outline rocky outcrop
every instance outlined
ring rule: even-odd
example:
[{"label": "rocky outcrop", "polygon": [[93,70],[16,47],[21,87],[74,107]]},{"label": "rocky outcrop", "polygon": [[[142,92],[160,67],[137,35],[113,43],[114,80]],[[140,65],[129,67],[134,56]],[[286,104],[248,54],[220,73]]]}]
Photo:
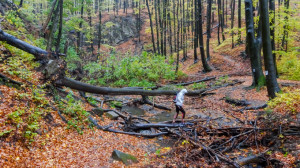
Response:
[{"label": "rocky outcrop", "polygon": [[[116,45],[127,41],[131,38],[137,37],[138,35],[137,20],[138,22],[137,18],[133,16],[127,15],[129,16],[119,16],[115,17],[104,23],[103,24],[102,36],[103,36],[102,42],[111,45]],[[140,19],[139,21],[142,22]]]}]

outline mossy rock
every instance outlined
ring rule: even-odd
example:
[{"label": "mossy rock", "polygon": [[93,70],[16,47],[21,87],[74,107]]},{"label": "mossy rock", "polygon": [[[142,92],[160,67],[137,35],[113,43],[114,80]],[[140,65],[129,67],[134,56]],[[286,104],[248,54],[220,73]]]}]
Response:
[{"label": "mossy rock", "polygon": [[132,162],[137,163],[138,161],[136,157],[132,155],[124,153],[120,151],[116,150],[114,150],[112,154],[112,158],[115,160],[121,161],[127,166],[131,164]]},{"label": "mossy rock", "polygon": [[110,112],[105,113],[105,116],[112,120],[118,120],[116,119],[120,116],[118,114],[112,111],[108,111]]},{"label": "mossy rock", "polygon": [[97,115],[100,116],[102,116],[104,112],[102,108],[96,108],[92,109],[92,112]]}]

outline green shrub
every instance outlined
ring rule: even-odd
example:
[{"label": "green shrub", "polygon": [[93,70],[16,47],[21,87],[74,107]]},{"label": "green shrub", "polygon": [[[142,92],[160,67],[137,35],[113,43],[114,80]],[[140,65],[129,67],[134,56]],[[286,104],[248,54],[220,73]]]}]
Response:
[{"label": "green shrub", "polygon": [[90,63],[84,66],[84,70],[88,71],[87,79],[92,79],[99,78],[96,80],[90,80],[89,83],[101,85],[109,85],[119,87],[124,86],[128,86],[132,87],[137,86],[150,87],[155,85],[160,79],[173,80],[179,76],[185,76],[181,71],[176,75],[173,64],[174,61],[172,59],[168,62],[166,61],[164,56],[151,54],[151,53],[144,52],[139,56],[130,56],[120,59],[119,59],[112,55],[103,63]]},{"label": "green shrub", "polygon": [[280,77],[284,79],[295,80],[300,81],[300,64],[299,53],[297,50],[297,48],[296,48],[290,52],[286,52],[280,51],[276,52],[281,55],[282,55],[280,60],[278,62],[278,72],[282,75],[284,75]]},{"label": "green shrub", "polygon": [[288,90],[287,92],[283,93],[279,93],[275,96],[278,96],[268,102],[268,109],[270,109],[276,112],[278,112],[284,114],[295,114],[300,111],[300,104],[299,106],[300,98],[300,89],[297,89],[292,91]]}]

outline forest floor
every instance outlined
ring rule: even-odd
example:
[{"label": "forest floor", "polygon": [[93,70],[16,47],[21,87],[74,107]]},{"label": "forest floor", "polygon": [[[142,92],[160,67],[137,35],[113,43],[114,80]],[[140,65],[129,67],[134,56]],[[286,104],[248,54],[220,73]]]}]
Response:
[{"label": "forest floor", "polygon": [[[67,129],[68,125],[62,121],[56,110],[49,111],[54,118],[49,123],[45,121],[40,129],[42,133],[29,145],[23,145],[23,143],[18,137],[10,138],[1,137],[0,150],[0,163],[1,167],[104,167],[125,167],[118,161],[111,159],[112,150],[116,149],[136,156],[139,162],[129,166],[132,167],[151,167],[161,167],[172,166],[174,158],[160,157],[156,154],[159,148],[161,153],[167,152],[171,149],[162,145],[170,140],[168,137],[149,139],[126,135],[107,132],[96,129],[84,129],[82,135],[73,129]],[[203,118],[219,119],[219,124],[223,126],[236,126],[240,125],[240,120],[244,121],[253,120],[257,115],[257,111],[242,113],[238,111],[241,107],[226,103],[224,98],[229,97],[233,99],[246,100],[250,102],[252,106],[257,106],[265,104],[268,100],[266,87],[262,87],[259,91],[255,89],[248,89],[252,82],[252,77],[250,71],[249,59],[245,59],[240,56],[240,52],[244,51],[244,44],[236,46],[233,50],[229,44],[218,47],[213,41],[211,47],[211,61],[209,62],[212,67],[213,71],[208,73],[203,73],[201,62],[194,64],[192,49],[188,51],[188,60],[180,64],[180,69],[188,76],[176,82],[187,82],[213,76],[218,77],[224,77],[214,82],[224,83],[235,80],[243,81],[238,85],[225,87],[212,91],[214,94],[201,97],[185,97],[185,103],[184,107],[187,113],[187,119],[198,117]],[[8,130],[7,125],[3,122],[7,120],[8,114],[16,110],[21,106],[27,106],[23,101],[16,98],[16,92],[20,92],[15,88],[0,84],[0,128],[3,130]],[[292,167],[293,163],[300,155],[299,137],[292,142],[297,144],[294,152],[288,153],[275,152],[272,156],[285,164],[285,167]],[[174,116],[174,106],[172,102],[172,96],[159,96],[154,98],[155,103],[161,104],[173,110],[165,112],[170,119]],[[257,154],[267,149],[265,148],[255,148],[252,147],[238,151],[231,155],[246,155],[250,153]],[[279,84],[291,84],[290,89],[300,88],[300,81],[282,80],[278,79]],[[141,34],[143,43],[148,43],[151,38],[143,29]],[[131,47],[135,47],[133,40],[119,45],[120,49]],[[104,119],[98,118],[99,125],[106,125],[113,122],[104,116]],[[88,104],[84,103],[86,111],[93,108]],[[209,87],[215,84],[209,81],[204,83]],[[216,30],[214,30],[212,41],[216,40]],[[168,146],[178,145],[178,143],[172,143]],[[136,95],[129,98],[131,99],[138,98]],[[110,108],[106,103],[103,108]],[[300,117],[298,114],[298,122],[300,122]],[[1,73],[5,73],[1,68]],[[6,73],[7,76],[14,77]],[[123,95],[118,98],[124,98]],[[203,166],[214,167],[208,165]]]}]

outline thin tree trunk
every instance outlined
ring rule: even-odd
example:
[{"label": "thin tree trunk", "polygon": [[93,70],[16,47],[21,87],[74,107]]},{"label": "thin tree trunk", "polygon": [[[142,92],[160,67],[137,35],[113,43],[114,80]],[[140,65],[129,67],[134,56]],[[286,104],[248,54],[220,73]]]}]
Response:
[{"label": "thin tree trunk", "polygon": [[154,4],[155,14],[155,18],[156,24],[155,22],[156,26],[156,32],[157,44],[156,42],[157,46],[158,54],[161,54],[160,49],[159,43],[160,44],[159,38],[160,40],[159,33],[159,28],[158,17],[157,4],[158,6],[157,1],[159,0],[153,0],[155,1]]},{"label": "thin tree trunk", "polygon": [[241,36],[241,0],[238,0],[238,38],[237,43],[240,44],[242,43]]},{"label": "thin tree trunk", "polygon": [[200,21],[198,21],[199,19],[197,11],[198,13],[198,6],[197,2],[199,1],[195,0],[193,1],[195,1],[194,4],[195,8],[194,15],[194,25],[195,23],[194,28],[194,63],[197,63],[198,61],[197,51],[198,45],[198,31],[199,27],[198,22]]},{"label": "thin tree trunk", "polygon": [[99,0],[99,21],[98,36],[98,49],[100,53],[101,42],[102,38],[101,34],[102,30],[102,22],[101,24],[102,16],[102,0]]},{"label": "thin tree trunk", "polygon": [[60,44],[62,33],[63,17],[63,0],[60,0],[59,3],[60,14],[59,18],[60,16],[59,23],[59,31],[56,44],[56,52],[58,52],[59,54],[60,50]]},{"label": "thin tree trunk", "polygon": [[153,52],[156,53],[155,45],[155,41],[154,36],[153,27],[151,13],[149,7],[149,5],[148,0],[146,0],[146,3],[149,17],[150,21],[150,25],[152,38]]},{"label": "thin tree trunk", "polygon": [[234,48],[234,33],[233,29],[234,25],[234,18],[235,4],[235,0],[232,0],[231,7],[231,29],[232,43],[232,48]]},{"label": "thin tree trunk", "polygon": [[207,3],[207,23],[206,27],[207,31],[206,29],[207,34],[206,45],[206,50],[207,60],[210,60],[210,55],[209,44],[210,40],[209,42],[211,35],[210,31],[211,29],[211,12],[212,4],[212,0],[208,0]]},{"label": "thin tree trunk", "polygon": [[56,6],[58,0],[54,0],[51,6],[52,6],[52,7],[48,16],[48,17],[41,30],[41,34],[44,33],[45,33],[45,31],[52,17],[52,15]]},{"label": "thin tree trunk", "polygon": [[176,14],[177,18],[177,52],[176,67],[176,74],[178,73],[179,65],[179,36],[180,26],[179,22],[180,24],[179,17],[179,8],[181,7],[181,3],[180,1],[182,0],[178,0],[177,3],[177,16]]},{"label": "thin tree trunk", "polygon": [[276,60],[275,47],[275,0],[269,0],[270,16],[273,15],[273,16],[270,22],[270,33],[271,37],[272,53],[275,66],[276,74],[277,79],[279,76],[277,68]]}]

